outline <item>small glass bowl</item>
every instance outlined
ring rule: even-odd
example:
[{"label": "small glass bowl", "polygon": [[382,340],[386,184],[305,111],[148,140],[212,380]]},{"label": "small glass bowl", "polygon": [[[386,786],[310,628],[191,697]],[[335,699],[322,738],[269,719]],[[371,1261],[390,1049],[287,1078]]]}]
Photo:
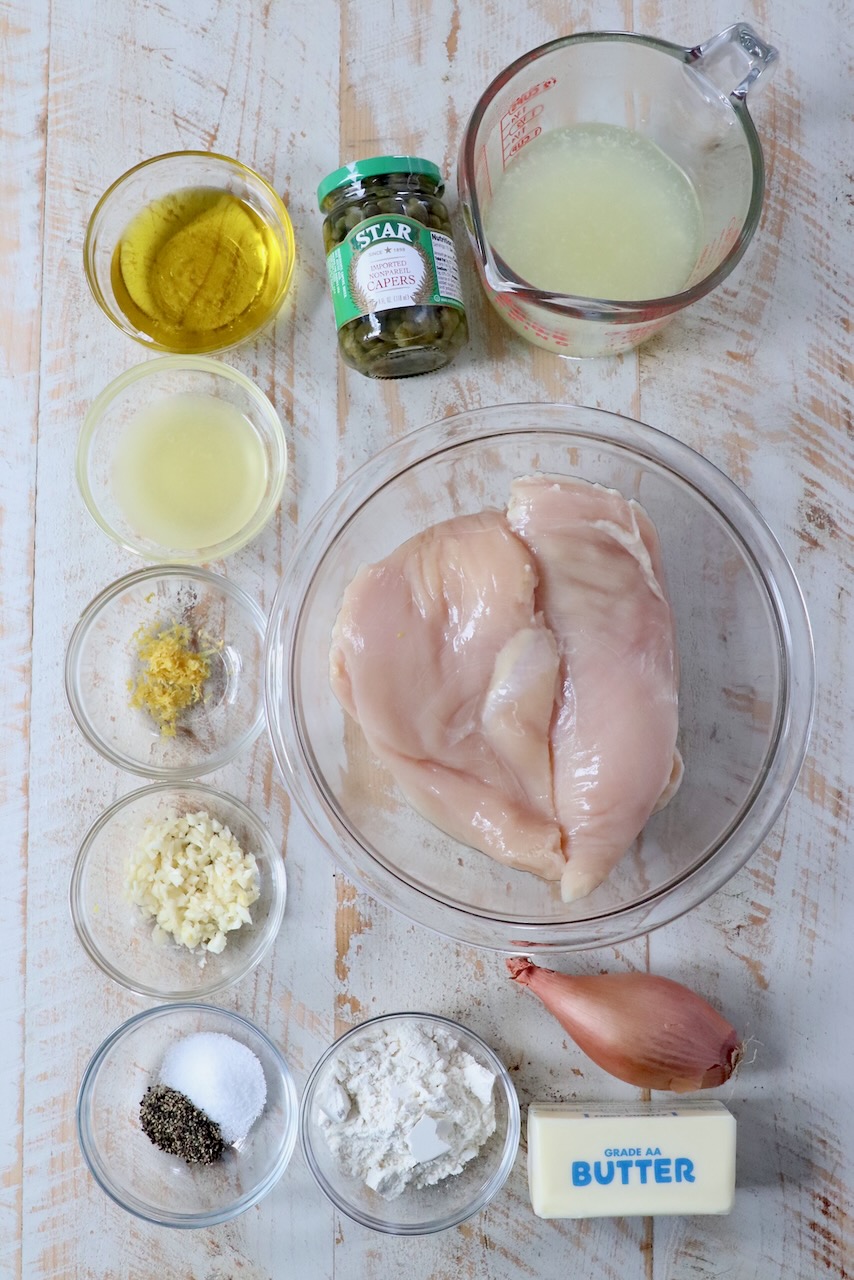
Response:
[{"label": "small glass bowl", "polygon": [[[219,154],[191,150],[161,154],[134,166],[111,185],[101,197],[90,218],[84,242],[84,269],[89,286],[101,310],[121,331],[151,350],[177,350],[197,352],[222,352],[252,338],[275,317],[287,293],[293,273],[295,258],[294,234],[289,214],[281,198],[265,179],[239,161]],[[205,188],[232,194],[249,206],[268,229],[277,245],[271,268],[277,274],[267,290],[263,308],[258,310],[257,322],[248,329],[235,321],[216,330],[182,335],[182,346],[166,345],[136,326],[119,304],[113,282],[113,265],[116,248],[132,220],[149,204],[187,188]]]},{"label": "small glass bowl", "polygon": [[[281,420],[268,398],[248,377],[221,362],[200,357],[167,356],[137,365],[115,379],[98,395],[87,412],[79,438],[76,457],[76,478],[86,508],[99,527],[119,545],[147,560],[163,563],[199,564],[226,557],[251,542],[265,526],[280,503],[287,475],[287,443]],[[118,473],[129,432],[138,431],[139,416],[166,400],[183,395],[206,397],[235,407],[263,454],[263,488],[252,510],[240,527],[218,541],[196,546],[165,545],[142,530],[122,503]],[[186,484],[192,485],[194,477],[190,473]]]},{"label": "small glass bowl", "polygon": [[[383,1233],[406,1236],[425,1235],[452,1228],[482,1210],[501,1189],[514,1164],[520,1138],[520,1108],[509,1073],[489,1046],[470,1030],[443,1016],[412,1012],[386,1014],[367,1021],[351,1029],[330,1046],[316,1064],[308,1080],[301,1099],[299,1127],[303,1155],[320,1188],[340,1211],[364,1226]],[[399,1197],[387,1201],[359,1180],[344,1175],[336,1165],[318,1121],[315,1100],[328,1081],[340,1051],[356,1039],[364,1039],[374,1029],[386,1028],[411,1021],[450,1032],[466,1052],[495,1075],[494,1096],[497,1128],[476,1156],[465,1165],[461,1172],[423,1189],[407,1187]]]},{"label": "small glass bowl", "polygon": [[[297,1095],[290,1071],[280,1051],[262,1030],[236,1013],[202,1004],[170,1004],[146,1010],[126,1021],[103,1042],[86,1068],[78,1094],[76,1118],[79,1142],[86,1162],[99,1187],[120,1207],[150,1223],[175,1228],[202,1228],[230,1220],[261,1200],[276,1184],[290,1161],[297,1133]],[[158,1149],[143,1132],[139,1120],[139,1104],[148,1086],[157,1083],[163,1056],[173,1041],[199,1032],[224,1033],[245,1044],[259,1059],[266,1079],[267,1097],[264,1109],[241,1144],[226,1149],[222,1159],[211,1165],[191,1165]]]},{"label": "small glass bowl", "polygon": [[[283,855],[259,819],[240,800],[208,786],[177,783],[147,787],[120,798],[94,822],[80,845],[71,877],[69,896],[72,919],[80,941],[89,956],[108,977],[140,995],[173,1001],[206,997],[236,983],[258,965],[279,932],[285,909],[286,879]],[[200,949],[192,951],[168,937],[159,943],[153,936],[154,920],[146,916],[130,899],[126,890],[127,863],[149,823],[203,810],[227,826],[244,851],[255,855],[258,868],[260,896],[250,909],[252,921],[228,932],[226,948],[219,955]]]},{"label": "small glass bowl", "polygon": [[[66,692],[74,718],[89,742],[115,766],[152,779],[187,780],[215,770],[234,758],[254,741],[263,726],[263,655],[265,619],[262,609],[244,592],[224,578],[207,570],[166,567],[151,567],[115,581],[90,602],[73,631],[67,651],[65,673]],[[144,710],[130,707],[130,685],[139,673],[136,633],[170,627],[173,622],[187,625],[211,649],[210,672],[201,700],[181,714],[175,736],[163,737],[155,720]]]}]

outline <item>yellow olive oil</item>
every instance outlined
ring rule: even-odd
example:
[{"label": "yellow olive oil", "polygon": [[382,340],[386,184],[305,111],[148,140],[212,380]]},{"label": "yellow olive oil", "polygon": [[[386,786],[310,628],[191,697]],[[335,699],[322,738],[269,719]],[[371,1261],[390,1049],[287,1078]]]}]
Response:
[{"label": "yellow olive oil", "polygon": [[114,475],[116,497],[136,534],[174,552],[189,553],[221,544],[242,530],[258,509],[267,486],[267,462],[263,444],[248,418],[226,400],[197,393],[179,393],[144,408],[128,423],[116,452]]},{"label": "yellow olive oil", "polygon": [[676,293],[686,286],[702,245],[702,215],[695,190],[684,171],[650,140],[628,128],[603,124],[583,124],[548,131],[524,147],[497,181],[485,219],[488,240],[514,273],[536,287],[563,294],[626,301],[653,299]]},{"label": "yellow olive oil", "polygon": [[112,260],[111,280],[116,302],[132,324],[166,350],[195,354],[235,343],[261,326],[273,311],[284,272],[280,240],[255,209],[235,195],[212,188],[195,187],[180,190],[148,204],[128,225],[117,244]]}]

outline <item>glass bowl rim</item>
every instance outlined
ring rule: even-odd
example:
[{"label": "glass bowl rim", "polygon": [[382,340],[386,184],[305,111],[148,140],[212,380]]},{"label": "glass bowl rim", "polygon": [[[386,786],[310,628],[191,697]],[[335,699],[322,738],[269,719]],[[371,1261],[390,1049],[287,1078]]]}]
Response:
[{"label": "glass bowl rim", "polygon": [[[260,533],[280,504],[289,470],[287,439],[281,417],[269,398],[256,383],[241,371],[208,355],[163,354],[132,366],[112,380],[101,390],[89,406],[79,433],[75,456],[75,476],[80,494],[89,515],[103,532],[121,547],[147,561],[163,565],[198,566],[209,561],[225,558],[248,544]],[[171,370],[203,373],[238,386],[257,409],[264,422],[273,456],[271,488],[252,516],[238,531],[220,542],[182,552],[160,546],[153,552],[132,536],[115,528],[108,522],[94,496],[89,480],[89,457],[92,444],[110,406],[135,384]]]},{"label": "glass bowl rim", "polygon": [[115,312],[106,299],[100,285],[94,263],[96,232],[108,203],[130,180],[145,170],[166,161],[189,160],[192,165],[198,160],[208,161],[232,170],[249,185],[258,184],[273,207],[281,228],[287,249],[287,259],[280,288],[271,307],[270,315],[253,330],[234,342],[227,342],[212,348],[207,354],[218,354],[250,341],[259,334],[276,315],[290,288],[295,267],[296,253],[293,224],[283,199],[268,180],[255,170],[241,161],[221,153],[194,149],[168,151],[145,159],[126,170],[107,187],[97,201],[87,222],[82,251],[85,278],[93,297],[103,313],[118,329],[148,350],[165,352],[166,348],[139,333],[120,312]]},{"label": "glass bowl rim", "polygon": [[[416,923],[450,939],[508,955],[523,950],[565,952],[618,944],[667,924],[708,899],[746,863],[767,836],[793,790],[806,753],[815,703],[815,660],[809,619],[798,582],[781,546],[754,504],[720,469],[684,442],[640,421],[607,410],[568,403],[522,402],[474,408],[433,422],[394,441],[355,470],[327,499],[304,530],[284,571],[270,610],[265,647],[265,712],[273,754],[289,790],[313,830],[338,865],[362,890]],[[691,488],[725,523],[756,572],[774,622],[782,669],[780,702],[775,749],[766,752],[766,768],[738,818],[700,862],[659,889],[632,902],[581,921],[523,922],[460,908],[422,890],[373,857],[337,812],[332,814],[310,765],[302,722],[297,721],[293,664],[306,598],[325,559],[358,512],[379,492],[407,471],[455,448],[510,436],[541,433],[562,436],[616,448],[672,474],[678,482]],[[487,944],[470,933],[484,918],[517,936]],[[495,417],[507,412],[541,415],[526,427],[496,425]],[[356,846],[384,887],[379,893],[347,848]],[[388,898],[400,885],[411,901],[404,905]],[[566,414],[577,416],[572,427],[557,421]],[[437,919],[425,920],[418,912],[419,905]],[[581,418],[590,420],[590,428],[577,425]]]},{"label": "glass bowl rim", "polygon": [[[94,1051],[85,1069],[78,1089],[75,1114],[78,1142],[86,1164],[97,1185],[118,1206],[133,1215],[155,1225],[181,1229],[203,1228],[233,1219],[257,1203],[272,1190],[284,1173],[291,1159],[297,1138],[299,1105],[294,1079],[284,1055],[269,1035],[258,1025],[239,1013],[202,1002],[170,1002],[137,1012],[112,1031]],[[220,1016],[233,1026],[245,1028],[262,1041],[276,1064],[286,1100],[286,1126],[280,1154],[274,1166],[259,1184],[226,1208],[205,1213],[157,1214],[136,1195],[126,1200],[115,1186],[91,1139],[91,1129],[87,1113],[87,1106],[94,1083],[113,1047],[143,1023],[176,1012],[182,1016],[186,1013],[199,1012]]]},{"label": "glass bowl rim", "polygon": [[[264,823],[246,803],[229,793],[199,781],[153,783],[120,796],[95,818],[79,843],[69,883],[68,896],[69,911],[78,940],[88,956],[105,975],[126,989],[142,996],[182,1004],[196,1002],[232,987],[253,971],[268,953],[280,931],[287,902],[287,876],[284,858]],[[197,791],[212,802],[223,801],[234,807],[252,830],[271,867],[272,899],[271,909],[261,935],[261,944],[245,963],[229,975],[194,987],[189,991],[159,989],[145,982],[137,975],[125,973],[112,964],[102,952],[86,922],[81,902],[82,886],[90,852],[97,838],[123,810],[140,800],[187,790]]]},{"label": "glass bowl rim", "polygon": [[[153,579],[181,577],[196,579],[228,596],[250,620],[261,637],[265,636],[266,616],[260,606],[248,593],[225,577],[199,566],[159,564],[149,566],[122,576],[99,591],[84,608],[73,629],[67,646],[64,671],[66,697],[76,724],[88,742],[106,759],[118,767],[136,775],[162,782],[172,781],[189,783],[229,763],[257,738],[264,726],[264,704],[261,696],[254,720],[244,733],[217,753],[194,764],[179,766],[164,766],[146,765],[111,747],[98,735],[85,713],[77,691],[76,664],[83,645],[92,625],[103,609],[125,590]],[[260,678],[263,682],[263,658],[262,654]]]},{"label": "glass bowl rim", "polygon": [[[475,1032],[468,1027],[444,1015],[417,1011],[403,1011],[376,1015],[346,1030],[325,1050],[312,1069],[302,1093],[299,1112],[299,1135],[302,1154],[318,1186],[337,1208],[359,1224],[382,1233],[404,1236],[428,1235],[457,1226],[485,1208],[505,1183],[515,1163],[521,1137],[521,1111],[517,1093],[507,1069],[495,1051]],[[454,1212],[422,1223],[392,1223],[360,1210],[337,1192],[325,1178],[314,1155],[310,1110],[318,1082],[324,1069],[348,1041],[378,1024],[414,1021],[437,1023],[455,1033],[460,1033],[474,1041],[495,1074],[507,1106],[507,1130],[499,1164],[470,1203]]]}]

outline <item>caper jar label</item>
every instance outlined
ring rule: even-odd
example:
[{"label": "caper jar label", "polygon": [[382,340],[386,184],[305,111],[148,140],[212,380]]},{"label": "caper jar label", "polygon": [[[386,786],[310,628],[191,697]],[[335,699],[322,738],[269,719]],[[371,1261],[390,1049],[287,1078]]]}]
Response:
[{"label": "caper jar label", "polygon": [[412,305],[452,306],[463,310],[458,269],[453,242],[450,237],[405,217],[388,218],[380,216],[364,220],[348,234],[344,241],[331,250],[326,260],[337,328],[361,316]]}]

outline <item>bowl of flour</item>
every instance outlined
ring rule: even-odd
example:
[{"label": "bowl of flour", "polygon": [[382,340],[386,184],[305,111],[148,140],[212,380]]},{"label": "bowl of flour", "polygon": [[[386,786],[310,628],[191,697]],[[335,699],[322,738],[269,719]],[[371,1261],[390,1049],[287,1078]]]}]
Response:
[{"label": "bowl of flour", "polygon": [[478,1212],[498,1193],[514,1164],[520,1136],[520,1111],[515,1091],[506,1069],[489,1046],[467,1028],[445,1017],[421,1013],[396,1013],[372,1019],[350,1030],[330,1047],[316,1065],[306,1085],[301,1104],[300,1135],[304,1157],[321,1189],[340,1210],[366,1227],[391,1234],[418,1235],[449,1229]]}]

